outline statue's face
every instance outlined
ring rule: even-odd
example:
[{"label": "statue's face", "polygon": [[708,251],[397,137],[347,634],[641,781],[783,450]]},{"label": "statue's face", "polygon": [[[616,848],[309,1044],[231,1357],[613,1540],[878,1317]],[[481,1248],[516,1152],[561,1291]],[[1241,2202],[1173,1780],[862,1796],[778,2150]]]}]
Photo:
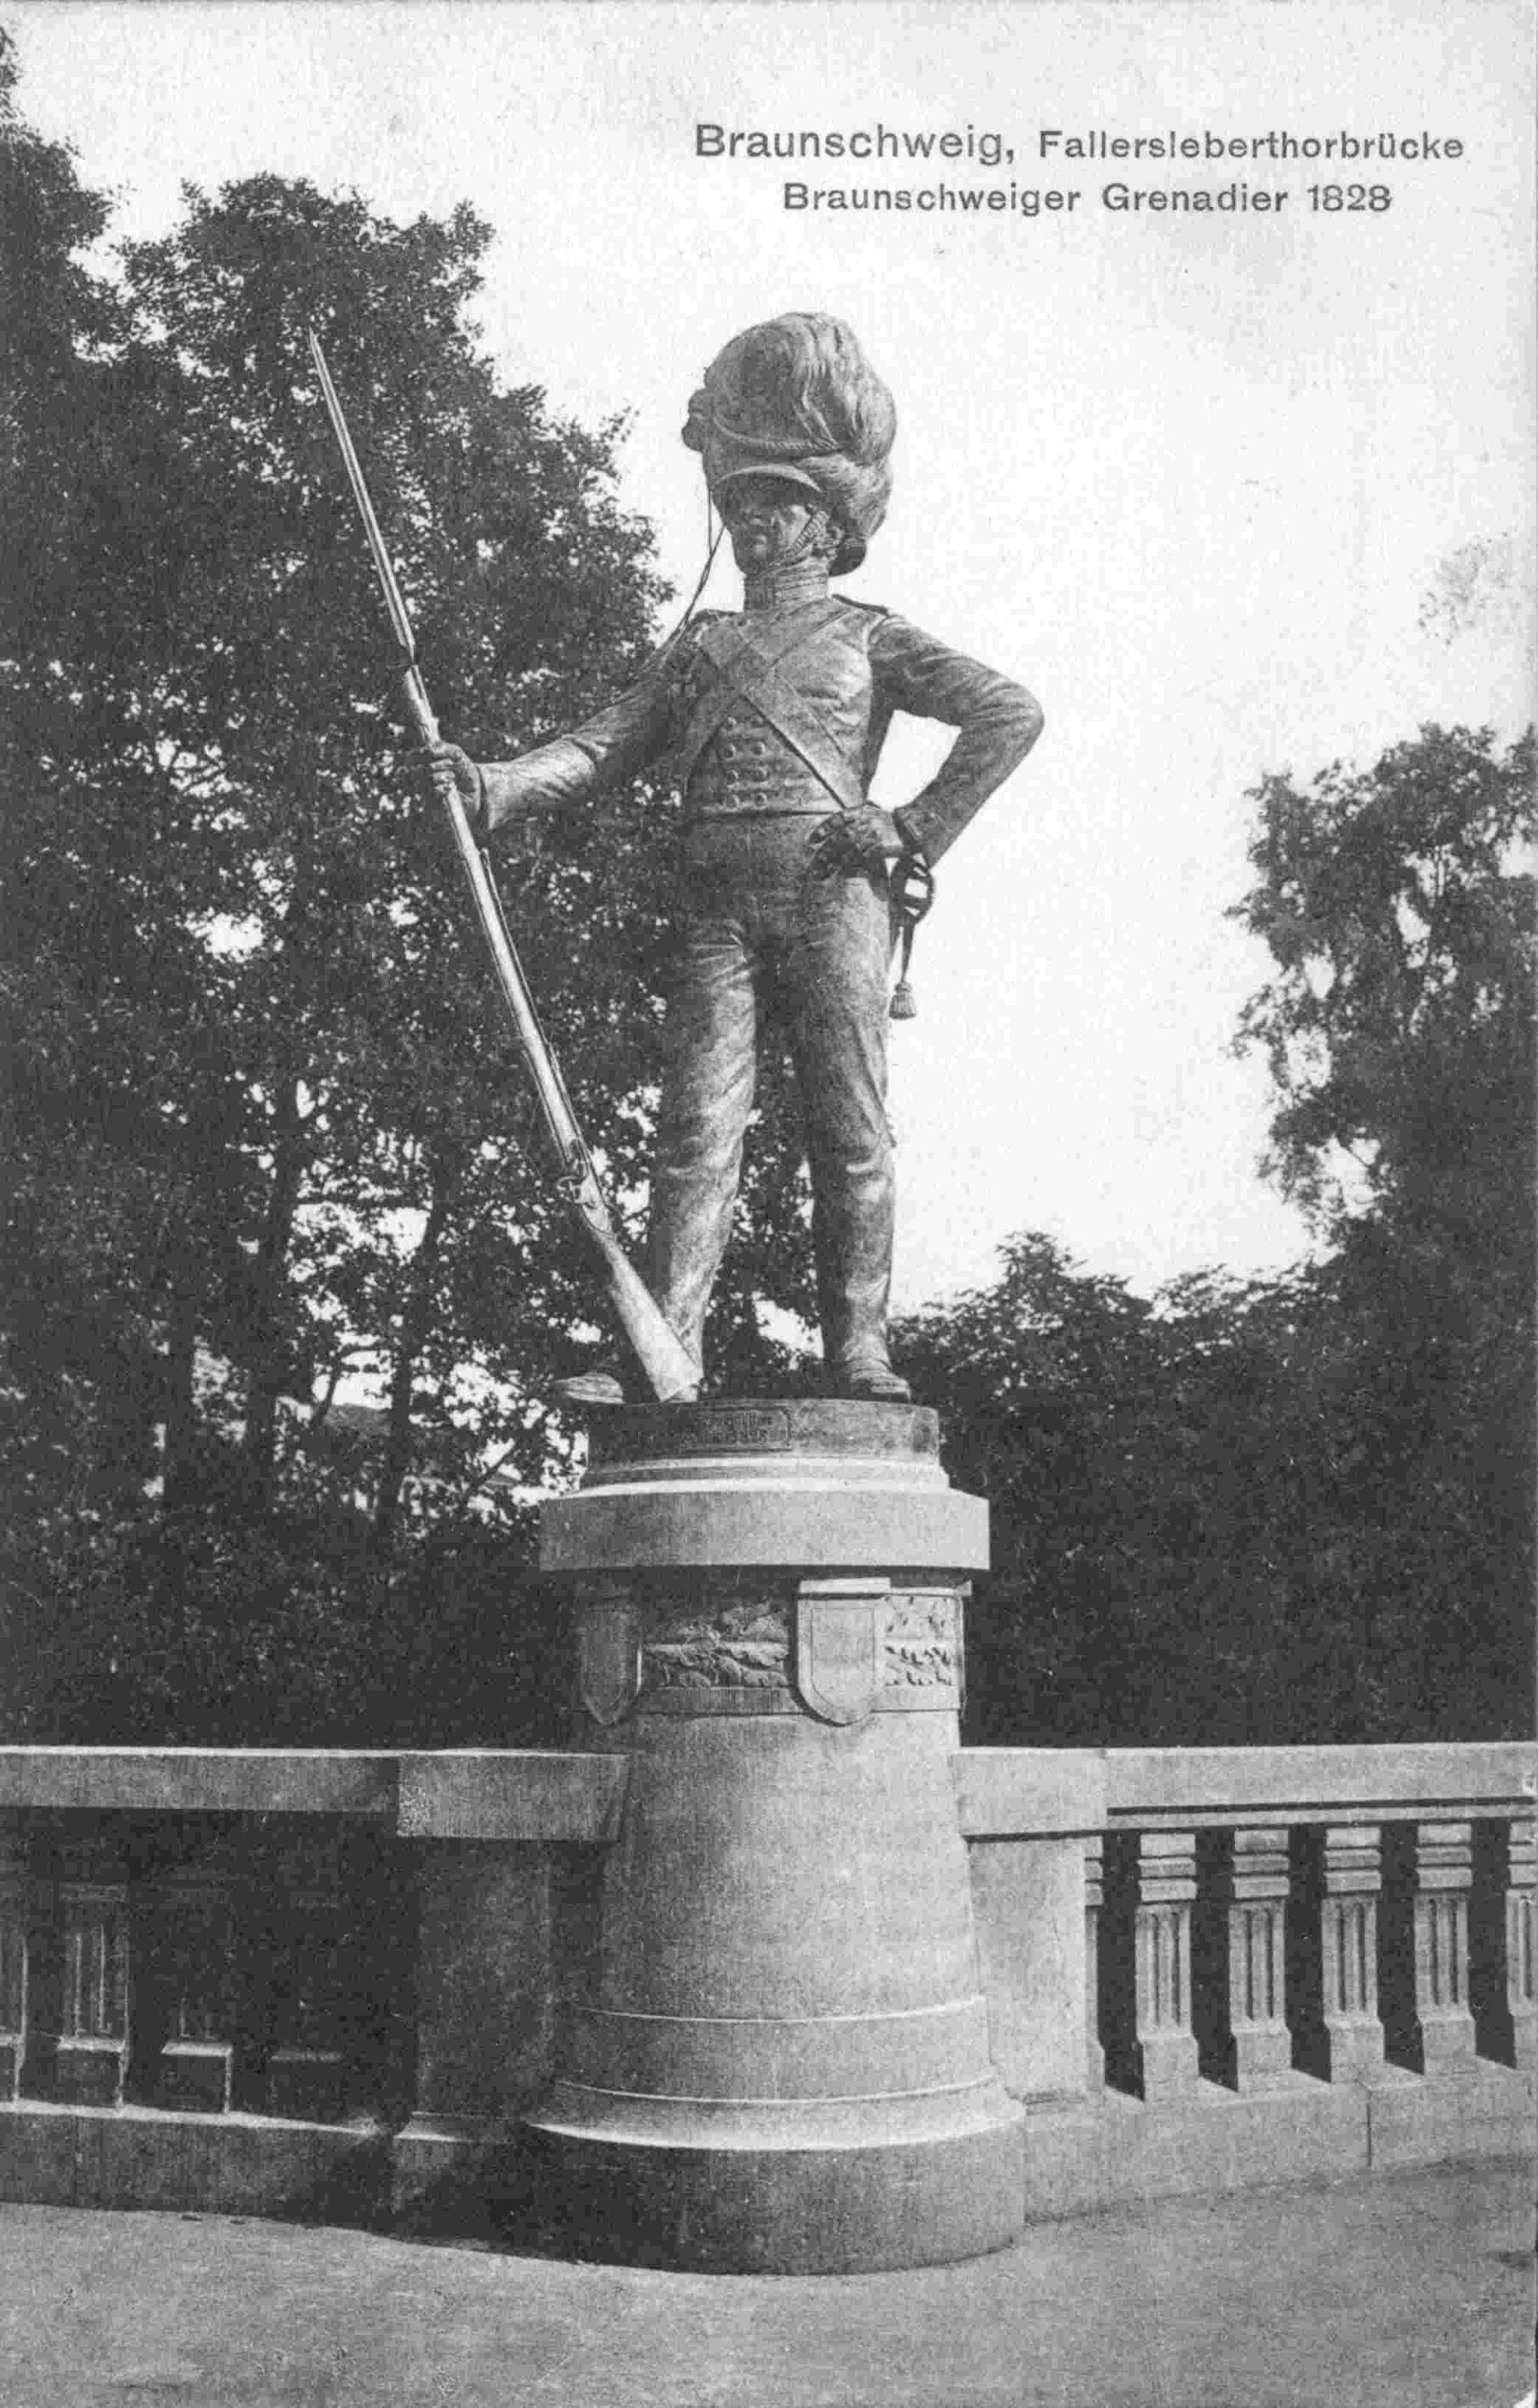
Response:
[{"label": "statue's face", "polygon": [[719,506],[738,566],[745,573],[771,568],[798,547],[812,518],[821,515],[814,498],[804,490],[774,478],[751,476],[734,479],[723,489]]}]

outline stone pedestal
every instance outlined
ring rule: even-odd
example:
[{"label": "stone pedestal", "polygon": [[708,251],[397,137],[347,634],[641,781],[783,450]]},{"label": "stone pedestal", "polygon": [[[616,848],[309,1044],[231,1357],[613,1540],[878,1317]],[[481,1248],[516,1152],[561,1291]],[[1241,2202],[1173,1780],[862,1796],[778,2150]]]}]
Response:
[{"label": "stone pedestal", "polygon": [[544,1566],[573,1579],[583,1746],[624,1751],[630,1774],[619,1837],[606,1856],[597,1926],[555,2006],[556,2080],[530,2119],[557,2182],[605,2199],[651,2255],[677,2264],[755,2272],[856,2271],[944,2261],[1007,2244],[1019,2228],[1023,2195],[1022,2120],[991,2066],[964,1846],[953,1788],[966,1574],[985,1563],[985,1508],[950,1489],[939,1466],[936,1416],[906,1406],[731,1404],[628,1410],[602,1426],[582,1491],[545,1509]]}]

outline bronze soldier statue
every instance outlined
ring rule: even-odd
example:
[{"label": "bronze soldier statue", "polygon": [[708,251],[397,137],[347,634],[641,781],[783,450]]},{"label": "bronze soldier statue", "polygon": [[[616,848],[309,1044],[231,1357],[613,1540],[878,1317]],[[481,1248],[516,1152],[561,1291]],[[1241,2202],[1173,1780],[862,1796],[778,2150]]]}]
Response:
[{"label": "bronze soldier statue", "polygon": [[[681,903],[650,1210],[647,1283],[695,1363],[702,1366],[706,1308],[731,1226],[764,1017],[774,1010],[787,1033],[805,1117],[826,1389],[838,1398],[904,1400],[910,1391],[889,1363],[886,1322],[894,1229],[893,1147],[885,1111],[887,977],[893,939],[893,865],[934,863],[1037,739],[1042,713],[1027,691],[882,609],[832,595],[828,580],[857,568],[886,511],[896,414],[891,396],[842,322],[822,314],[788,314],[745,331],[724,348],[692,399],[683,439],[697,451],[745,583],[742,613],[700,612],[664,648],[631,689],[584,724],[511,762],[477,765],[453,745],[434,748],[431,771],[495,832],[574,804],[669,758],[683,791]],[[913,800],[890,814],[869,800],[869,784],[895,711],[938,720],[959,730],[941,769]],[[623,1401],[619,1379],[601,1370],[561,1383],[568,1399],[591,1405]]]}]

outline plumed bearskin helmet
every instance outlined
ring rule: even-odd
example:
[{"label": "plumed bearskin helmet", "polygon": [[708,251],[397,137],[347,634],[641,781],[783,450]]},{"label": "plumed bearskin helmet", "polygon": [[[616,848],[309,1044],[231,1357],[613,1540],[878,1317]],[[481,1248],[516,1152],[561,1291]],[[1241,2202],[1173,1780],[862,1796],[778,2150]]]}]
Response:
[{"label": "plumed bearskin helmet", "polygon": [[851,330],[840,320],[822,313],[790,313],[752,327],[730,341],[707,369],[702,386],[691,398],[683,441],[702,455],[707,485],[713,498],[734,476],[780,474],[819,494],[841,537],[831,573],[847,574],[862,563],[869,540],[884,518],[891,489],[889,459],[897,427],[892,394],[870,366]]}]

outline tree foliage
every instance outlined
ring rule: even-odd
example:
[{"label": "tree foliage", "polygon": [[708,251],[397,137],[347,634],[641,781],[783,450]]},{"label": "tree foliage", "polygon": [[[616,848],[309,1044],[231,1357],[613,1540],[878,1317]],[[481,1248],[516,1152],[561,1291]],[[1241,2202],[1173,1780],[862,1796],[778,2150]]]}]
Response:
[{"label": "tree foliage", "polygon": [[[137,1717],[147,1699],[200,1732],[276,1677],[327,1729],[385,1716],[386,1642],[432,1562],[463,1565],[482,1525],[502,1531],[504,1582],[527,1533],[518,1488],[557,1469],[570,1441],[540,1402],[598,1291],[585,1246],[545,1169],[536,1122],[438,818],[406,750],[389,630],[313,378],[305,329],[321,331],[411,608],[428,682],[450,730],[482,757],[506,756],[587,711],[640,666],[661,598],[649,528],[616,499],[618,423],[589,430],[553,415],[538,387],[500,390],[468,321],[489,231],[467,210],[397,226],[359,199],[265,175],[184,203],[165,238],[123,246],[115,282],[92,278],[78,257],[108,222],[65,150],[39,142],[7,103],[4,121],[7,491],[19,505],[0,657],[9,867],[6,998],[13,1045],[7,1294],[13,1641],[67,1719]],[[640,786],[595,824],[557,831],[505,877],[525,965],[582,1116],[632,1225],[643,1192],[658,1066],[669,797]],[[790,1117],[771,1087],[727,1326],[738,1356],[772,1364],[755,1300],[805,1301],[809,1246]],[[181,1682],[146,1685],[154,1598],[184,1613]],[[382,1399],[363,1465],[335,1397],[360,1373]],[[226,1658],[225,1690],[195,1670],[194,1625]],[[308,1594],[327,1644],[300,1648],[293,1617]]]},{"label": "tree foliage", "polygon": [[1531,1125],[1534,1054],[1530,982],[1533,950],[1533,879],[1527,864],[1535,824],[1532,736],[1499,753],[1491,733],[1431,727],[1359,775],[1334,766],[1301,794],[1286,777],[1268,778],[1257,792],[1258,829],[1249,853],[1258,879],[1234,914],[1270,948],[1276,971],[1246,1009],[1239,1042],[1264,1049],[1279,1101],[1272,1127],[1272,1174],[1333,1235],[1341,1233],[1353,1186],[1395,1226],[1506,1254],[1522,1211],[1527,1165],[1518,1140]]},{"label": "tree foliage", "polygon": [[[358,198],[266,176],[184,199],[177,226],[91,272],[108,208],[15,110],[13,51],[0,32],[0,769],[5,790],[8,1084],[0,1452],[11,1511],[0,1545],[7,1730],[34,1738],[471,1742],[553,1734],[561,1668],[551,1603],[530,1575],[533,1489],[561,1470],[570,1440],[540,1401],[595,1307],[592,1266],[541,1165],[539,1135],[438,824],[407,757],[386,626],[310,371],[305,327],[321,329],[416,621],[424,671],[449,732],[498,758],[571,722],[638,667],[661,598],[647,530],[616,498],[618,423],[584,430],[493,376],[470,319],[488,230],[468,211],[395,225]],[[1243,920],[1272,962],[1238,1039],[1265,1052],[1277,1096],[1268,1170],[1315,1217],[1317,1258],[1273,1280],[1187,1279],[1149,1301],[1034,1235],[1012,1243],[993,1287],[913,1317],[898,1342],[920,1394],[942,1409],[953,1474],[993,1502],[996,1569],[971,1623],[974,1735],[1082,1742],[1491,1735],[1526,1727],[1531,1689],[1533,1294],[1527,1210],[1532,1154],[1532,745],[1430,726],[1369,768],[1261,783]],[[645,784],[508,868],[511,916],[551,1034],[632,1235],[644,1191],[658,1070],[670,797]],[[712,1339],[727,1383],[776,1390],[798,1369],[763,1329],[764,1304],[809,1312],[808,1202],[792,1087],[772,1059]],[[368,1412],[340,1400],[360,1373],[379,1401]]]},{"label": "tree foliage", "polygon": [[1533,1287],[1529,1220],[1533,1146],[1532,738],[1499,752],[1488,734],[1429,727],[1362,774],[1333,767],[1304,792],[1276,776],[1256,791],[1255,886],[1236,911],[1271,952],[1273,976],[1246,1009],[1239,1043],[1264,1046],[1277,1095],[1267,1168],[1316,1218],[1320,1257],[1281,1277],[1243,1283],[1210,1274],[1178,1283],[1150,1305],[1113,1280],[1087,1278],[1042,1237],[1012,1244],[994,1287],[918,1317],[904,1333],[905,1362],[946,1415],[956,1472],[992,1499],[996,1570],[974,1613],[974,1726],[987,1738],[1167,1742],[1500,1736],[1530,1728],[1532,1693]]}]

